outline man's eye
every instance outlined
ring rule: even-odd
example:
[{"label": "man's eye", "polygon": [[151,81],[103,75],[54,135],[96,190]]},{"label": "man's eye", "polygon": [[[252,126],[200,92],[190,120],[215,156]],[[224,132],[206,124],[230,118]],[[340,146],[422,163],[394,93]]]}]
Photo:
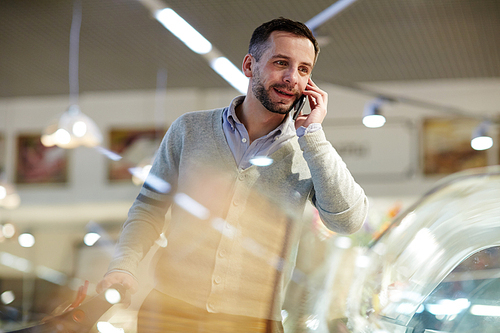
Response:
[{"label": "man's eye", "polygon": [[303,73],[305,74],[309,74],[309,68],[306,67],[298,69]]},{"label": "man's eye", "polygon": [[275,64],[282,66],[286,66],[286,62],[281,60],[279,60],[275,62],[277,63]]}]

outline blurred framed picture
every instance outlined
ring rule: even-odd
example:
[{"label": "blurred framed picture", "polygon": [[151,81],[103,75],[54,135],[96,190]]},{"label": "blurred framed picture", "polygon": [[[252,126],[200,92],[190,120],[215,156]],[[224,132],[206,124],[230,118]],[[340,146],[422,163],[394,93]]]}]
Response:
[{"label": "blurred framed picture", "polygon": [[483,167],[488,165],[487,151],[476,151],[471,146],[471,136],[478,123],[477,119],[461,118],[451,118],[447,119],[437,118],[424,119],[423,128],[423,169],[425,175],[449,174],[467,169],[478,167]]},{"label": "blurred framed picture", "polygon": [[17,145],[16,174],[15,178],[17,184],[29,184],[66,183],[68,179],[68,151],[57,146],[49,147],[43,146],[40,140],[41,134],[22,134],[17,137]]},{"label": "blurred framed picture", "polygon": [[133,179],[129,169],[135,167],[151,163],[165,133],[164,129],[147,128],[143,129],[123,128],[117,128],[109,130],[109,149],[113,152],[121,156],[121,159],[117,161],[113,160],[109,160],[108,169],[108,179],[111,181],[128,181]]}]

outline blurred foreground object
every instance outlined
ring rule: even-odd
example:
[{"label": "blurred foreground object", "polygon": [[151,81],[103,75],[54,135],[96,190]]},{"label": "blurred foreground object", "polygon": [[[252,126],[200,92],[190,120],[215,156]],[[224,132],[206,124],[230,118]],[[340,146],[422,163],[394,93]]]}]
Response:
[{"label": "blurred foreground object", "polygon": [[497,332],[500,323],[500,165],[486,168],[473,169],[455,174],[442,180],[419,201],[393,222],[390,226],[357,261],[358,271],[351,289],[348,305],[349,326],[353,332],[402,333],[449,332]]},{"label": "blurred foreground object", "polygon": [[60,314],[46,319],[39,324],[11,332],[22,333],[44,333],[65,332],[80,333],[89,332],[101,316],[112,306],[125,300],[125,289],[120,285],[114,285],[103,292],[84,302],[88,285],[86,282],[86,285],[80,288],[74,302]]}]

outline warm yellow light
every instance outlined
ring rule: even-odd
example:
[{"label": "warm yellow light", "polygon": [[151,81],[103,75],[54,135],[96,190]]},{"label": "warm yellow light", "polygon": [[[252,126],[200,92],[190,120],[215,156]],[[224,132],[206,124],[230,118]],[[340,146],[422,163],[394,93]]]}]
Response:
[{"label": "warm yellow light", "polygon": [[60,117],[46,128],[41,138],[41,141],[44,146],[49,147],[56,145],[59,147],[66,149],[71,149],[80,146],[95,147],[101,144],[102,140],[102,134],[93,120],[81,112],[78,105],[71,105],[67,111],[62,113]]},{"label": "warm yellow light", "polygon": [[55,145],[56,143],[54,139],[54,138],[53,134],[45,134],[41,136],[41,143],[46,147],[51,147]]},{"label": "warm yellow light", "polygon": [[59,129],[55,132],[54,137],[55,140],[54,140],[57,145],[64,145],[69,144],[71,140],[71,136],[68,131],[67,131],[63,129]]}]

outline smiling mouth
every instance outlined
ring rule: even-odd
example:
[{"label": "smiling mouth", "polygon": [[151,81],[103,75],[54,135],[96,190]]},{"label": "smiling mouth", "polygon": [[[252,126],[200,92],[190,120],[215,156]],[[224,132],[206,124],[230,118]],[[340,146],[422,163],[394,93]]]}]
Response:
[{"label": "smiling mouth", "polygon": [[278,89],[276,88],[274,88],[274,89],[278,94],[290,97],[295,97],[295,94],[286,92]]}]

